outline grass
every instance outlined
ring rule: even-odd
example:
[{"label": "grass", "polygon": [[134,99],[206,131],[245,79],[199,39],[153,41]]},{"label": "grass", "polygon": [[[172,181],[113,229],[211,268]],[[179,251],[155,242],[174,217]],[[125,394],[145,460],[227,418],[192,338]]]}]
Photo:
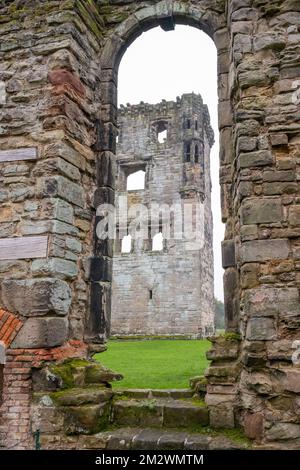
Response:
[{"label": "grass", "polygon": [[105,366],[124,375],[124,380],[113,384],[114,389],[131,388],[145,388],[168,389],[189,388],[189,378],[203,374],[209,363],[206,358],[205,354],[212,344],[206,340],[172,340],[118,341],[114,340],[109,342],[107,351],[96,355],[96,359]]}]

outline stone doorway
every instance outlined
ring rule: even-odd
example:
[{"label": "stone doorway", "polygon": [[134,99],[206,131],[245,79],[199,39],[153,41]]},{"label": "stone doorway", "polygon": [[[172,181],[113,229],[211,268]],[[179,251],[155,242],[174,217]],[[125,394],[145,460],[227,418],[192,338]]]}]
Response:
[{"label": "stone doorway", "polygon": [[[112,167],[115,160],[116,148],[118,138],[117,109],[117,93],[118,71],[119,65],[125,51],[136,38],[144,32],[154,27],[159,26],[166,31],[173,30],[176,23],[195,27],[205,32],[213,39],[218,51],[219,91],[220,106],[229,108],[227,84],[229,67],[226,59],[228,52],[227,34],[225,29],[221,31],[214,31],[219,26],[214,23],[216,19],[208,14],[204,20],[201,13],[192,8],[184,7],[177,2],[172,7],[172,21],[167,21],[168,13],[163,7],[162,11],[154,7],[139,11],[139,21],[134,17],[130,18],[114,31],[114,35],[107,42],[101,57],[103,105],[102,111],[103,125],[102,157],[107,162],[106,166]],[[231,282],[229,295],[225,295],[225,302],[227,313],[227,331],[237,331],[238,320],[235,309],[238,304],[237,293],[237,276],[234,284]],[[228,159],[231,151],[230,144],[231,122],[222,117],[223,121],[220,125],[221,155],[227,154]],[[222,221],[226,222],[228,216],[227,212],[228,206],[224,199],[224,195],[228,196],[229,186],[227,182],[222,187]],[[232,255],[233,243],[226,245],[228,255],[224,267],[233,269],[235,262]],[[105,327],[110,332],[111,312],[110,307],[102,321],[101,331],[105,336]],[[99,243],[96,240],[96,253],[103,253],[103,242]],[[113,178],[111,185],[112,190],[116,189],[117,181]],[[114,194],[107,196],[111,200]],[[225,282],[225,290],[229,284]],[[153,289],[149,288],[149,292],[153,293]],[[94,298],[92,285],[92,300]],[[223,157],[220,164],[224,164]],[[98,290],[97,285],[93,289]]]}]

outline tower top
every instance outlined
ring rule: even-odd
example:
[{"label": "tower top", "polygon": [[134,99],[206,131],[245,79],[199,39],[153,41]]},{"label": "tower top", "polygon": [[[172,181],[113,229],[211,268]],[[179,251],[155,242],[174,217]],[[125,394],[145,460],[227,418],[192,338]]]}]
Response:
[{"label": "tower top", "polygon": [[180,97],[176,97],[176,101],[168,101],[163,99],[161,102],[154,104],[146,103],[142,101],[138,104],[131,104],[129,103],[125,106],[120,104],[119,111],[119,117],[121,121],[124,118],[137,118],[140,116],[147,116],[148,119],[154,119],[165,118],[170,114],[181,112],[183,113],[190,109],[193,112],[203,115],[203,126],[205,130],[211,147],[214,143],[214,132],[211,126],[209,111],[207,105],[203,103],[202,96],[193,92],[184,94]]}]

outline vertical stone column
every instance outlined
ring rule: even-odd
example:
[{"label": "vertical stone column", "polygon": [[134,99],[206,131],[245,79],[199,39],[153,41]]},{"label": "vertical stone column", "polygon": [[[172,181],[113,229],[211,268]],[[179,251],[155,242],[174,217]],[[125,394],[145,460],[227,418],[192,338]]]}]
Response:
[{"label": "vertical stone column", "polygon": [[235,159],[234,164],[238,171],[235,181],[232,201],[236,215],[236,258],[240,279],[241,302],[240,327],[242,338],[242,371],[239,384],[241,420],[249,437],[269,443],[278,440],[284,442],[283,447],[297,448],[300,436],[300,425],[299,416],[291,411],[296,405],[300,391],[299,371],[292,359],[295,340],[299,339],[300,314],[297,251],[299,240],[299,212],[298,207],[297,156],[299,152],[299,127],[298,122],[299,88],[299,68],[297,60],[299,14],[290,2],[282,2],[273,9],[269,2],[261,2],[259,6],[253,7],[252,2],[240,2],[230,1],[229,6],[229,21],[231,33],[232,57],[230,91],[235,111],[235,126],[234,139]]},{"label": "vertical stone column", "polygon": [[[8,447],[21,445],[24,435],[28,436],[27,447],[32,445],[29,419],[25,422],[25,407],[29,407],[31,366],[36,355],[41,355],[42,361],[53,360],[59,356],[44,352],[62,347],[59,359],[75,354],[78,346],[82,354],[86,354],[85,339],[87,305],[89,301],[89,281],[84,268],[84,259],[89,257],[93,251],[93,228],[95,214],[91,203],[96,181],[95,146],[97,131],[96,123],[100,112],[100,74],[98,58],[101,21],[93,1],[84,6],[75,1],[51,2],[46,5],[34,2],[19,8],[16,1],[1,7],[0,98],[0,148],[0,306],[15,315],[24,324],[10,345],[9,359],[4,369],[5,381],[3,410],[5,410],[4,430]],[[5,425],[15,418],[18,429]],[[17,411],[13,405],[22,407]],[[19,410],[24,416],[18,417]]]}]

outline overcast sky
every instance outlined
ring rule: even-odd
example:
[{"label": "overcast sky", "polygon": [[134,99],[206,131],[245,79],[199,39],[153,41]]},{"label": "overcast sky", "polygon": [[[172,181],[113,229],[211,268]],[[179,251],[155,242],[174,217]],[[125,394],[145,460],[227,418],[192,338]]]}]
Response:
[{"label": "overcast sky", "polygon": [[215,294],[218,299],[223,300],[223,271],[221,265],[221,250],[220,245],[224,235],[224,226],[221,222],[219,180],[217,108],[217,58],[216,49],[211,39],[204,33],[198,29],[186,26],[176,26],[175,31],[165,32],[160,28],[155,28],[143,34],[129,47],[122,59],[119,71],[119,104],[135,104],[140,102],[157,103],[163,99],[173,100],[185,93],[195,92],[201,94],[210,111],[211,122],[214,129],[216,142],[211,153],[212,201],[212,207],[214,222],[214,248],[215,270]]}]

